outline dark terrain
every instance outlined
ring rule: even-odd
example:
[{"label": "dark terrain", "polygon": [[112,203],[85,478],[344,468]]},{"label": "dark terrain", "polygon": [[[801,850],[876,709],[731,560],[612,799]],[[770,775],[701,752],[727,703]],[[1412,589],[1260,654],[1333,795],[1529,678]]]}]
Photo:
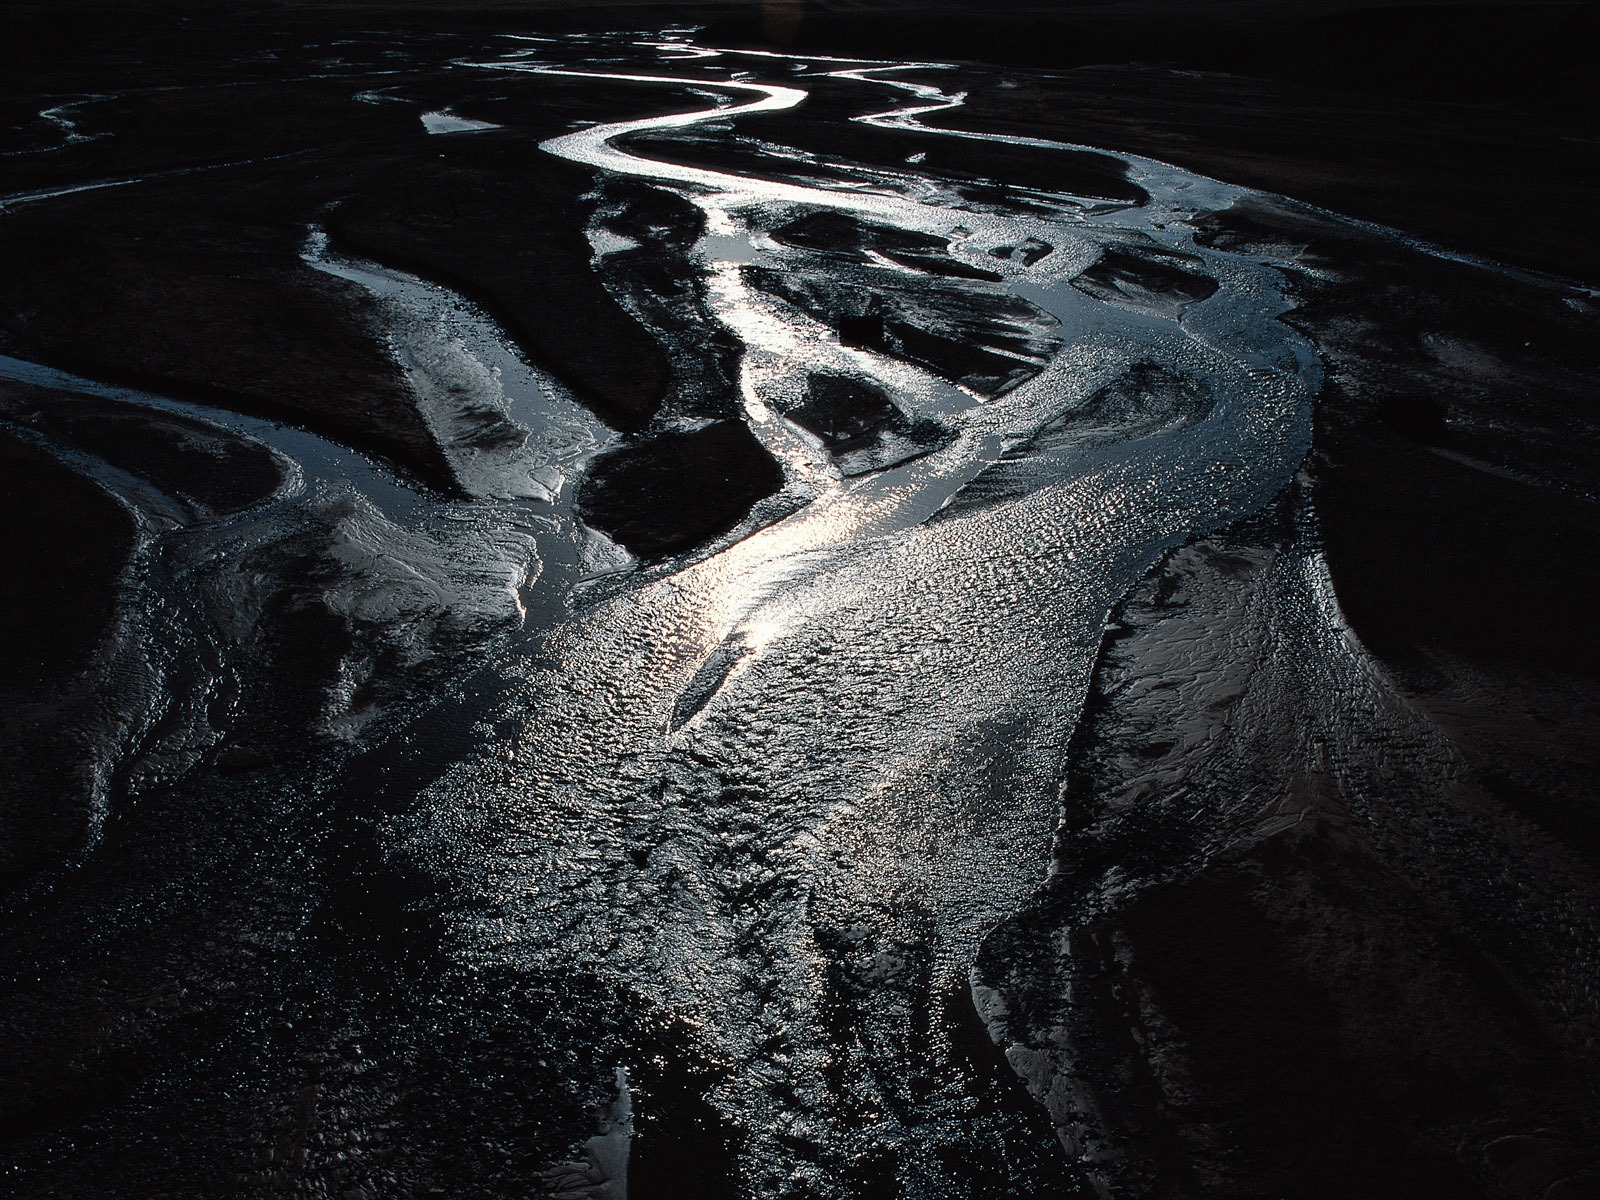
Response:
[{"label": "dark terrain", "polygon": [[[6,888],[0,964],[0,1191],[19,1196],[762,1196],[751,1148],[770,1136],[795,1165],[793,1196],[1467,1197],[1568,1200],[1600,1195],[1600,624],[1600,351],[1594,12],[1588,5],[943,7],[794,4],[673,7],[17,6],[0,60],[0,355],[194,407],[161,409],[20,376],[0,381],[0,490],[9,505],[0,601],[0,886]],[[912,903],[874,895],[898,943],[807,899],[827,1046],[794,1045],[767,1029],[757,1062],[733,1059],[668,988],[624,985],[598,968],[648,933],[603,939],[574,915],[558,970],[522,969],[469,948],[541,875],[521,827],[470,795],[435,847],[412,834],[453,768],[477,755],[554,769],[608,729],[561,721],[560,697],[600,694],[559,625],[498,610],[451,619],[447,567],[361,587],[357,564],[391,555],[366,511],[317,501],[281,530],[250,524],[294,476],[263,431],[273,427],[357,452],[448,526],[471,496],[370,291],[317,267],[307,239],[465,296],[609,437],[549,506],[633,556],[553,603],[577,625],[692,570],[805,505],[795,466],[752,432],[739,398],[742,345],[715,317],[701,210],[677,193],[541,153],[536,143],[585,124],[701,110],[694,59],[667,85],[469,70],[505,33],[701,25],[698,44],[962,63],[898,76],[968,93],[929,126],[1082,144],[1070,152],[849,121],[892,102],[862,81],[824,77],[798,109],[623,139],[637,156],[823,188],[914,164],[974,212],[1057,214],[1055,193],[1137,208],[1149,195],[1114,152],[1141,154],[1262,193],[1195,220],[1195,246],[1273,262],[1322,371],[1308,453],[1275,500],[1242,519],[1180,537],[1113,607],[1060,774],[1061,822],[1034,896],[989,920],[974,962],[950,970]],[[1001,404],[1073,347],[1056,318],[937,236],[819,208],[769,230],[797,266],[739,265],[739,285],[812,321],[824,338]],[[665,807],[734,813],[699,879],[619,803],[550,834],[593,871],[667,872],[662,911],[699,885],[726,899],[741,982],[774,1025],[794,979],[758,953],[787,902],[759,814],[764,759],[723,761],[692,739],[765,648],[704,618],[715,643],[656,729],[687,736],[702,792],[619,753],[602,770]],[[1037,460],[1198,427],[1219,397],[1154,363],[1138,363],[1065,415],[1009,442],[924,524],[938,534],[1038,492]],[[925,462],[958,442],[955,426],[875,384],[820,365],[775,410],[806,435],[805,466],[846,482]],[[1219,294],[1202,260],[1129,242],[1071,276],[1084,301],[1174,324]],[[743,1077],[804,1064],[832,1105],[774,1133],[725,1098]],[[702,636],[695,611],[640,605],[604,650],[614,661]],[[928,1143],[832,1143],[813,1131],[915,1121],[946,1085],[966,1107]],[[926,716],[852,727],[858,696],[819,705],[834,745],[881,746]],[[627,1183],[605,1166],[619,1062],[638,1108]],[[594,705],[620,730],[653,702],[649,678]],[[948,740],[983,763],[975,793],[1007,802],[1001,750]],[[818,733],[764,713],[745,723],[771,746]],[[417,117],[432,108],[496,128],[434,137]],[[869,690],[892,701],[909,669],[888,657]],[[336,735],[322,717],[334,692],[365,722]],[[82,100],[72,143],[39,112]],[[533,687],[496,672],[523,658],[548,672]],[[457,860],[515,861],[463,885]],[[766,698],[806,699],[795,679],[775,673]],[[1054,251],[1042,242],[1005,248],[1030,268]],[[213,528],[249,535],[207,559]],[[983,736],[1022,744],[1030,717]]]}]

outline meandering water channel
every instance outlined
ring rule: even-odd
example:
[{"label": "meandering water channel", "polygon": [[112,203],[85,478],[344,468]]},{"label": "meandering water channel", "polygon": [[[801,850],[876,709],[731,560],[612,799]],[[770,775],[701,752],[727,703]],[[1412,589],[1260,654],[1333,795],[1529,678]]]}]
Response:
[{"label": "meandering water channel", "polygon": [[[673,38],[504,41],[504,54],[458,64],[474,77],[591,79],[699,89],[704,110],[591,125],[543,143],[545,153],[674,194],[700,213],[702,230],[680,257],[704,302],[704,338],[736,346],[737,413],[784,473],[781,489],[697,550],[640,563],[574,513],[576,480],[617,439],[520,353],[483,311],[440,286],[342,252],[308,228],[303,261],[366,291],[462,494],[426,494],[336,443],[303,431],[0,360],[0,378],[192,420],[271,451],[285,472],[276,492],[234,515],[173,517],[109,466],[84,469],[148,522],[144,586],[181,611],[210,596],[181,635],[209,644],[186,657],[239,673],[218,588],[279,586],[260,548],[312,524],[342,567],[328,602],[409,664],[454,653],[477,681],[468,717],[411,700],[388,713],[362,701],[359,672],[320,719],[365,759],[408,779],[363,826],[370,856],[428,879],[430,950],[450,979],[514,979],[562,1022],[532,1011],[507,1017],[579,1094],[602,1098],[643,1059],[682,1056],[647,1069],[660,1105],[693,1091],[749,1195],[845,1196],[873,1183],[916,1198],[981,1194],[983,1174],[1045,1170],[1015,1147],[1025,1122],[973,1064],[968,977],[981,939],[1027,899],[1047,870],[1065,758],[1111,609],[1169,548],[1255,512],[1288,485],[1307,451],[1320,367],[1310,345],[1279,318],[1289,307],[1274,263],[1197,242],[1194,219],[1228,207],[1246,192],[1146,159],[1033,139],[940,129],[933,119],[962,101],[936,66],[720,51]],[[870,100],[854,119],[876,130],[1090,158],[1108,187],[1001,189],[925,168],[921,151],[890,168],[766,143],[763,117],[802,112],[824,86]],[[151,741],[155,715],[132,717],[111,758],[182,744],[195,764],[227,720],[204,704]],[[622,1171],[620,1108],[561,1194],[595,1194]],[[418,100],[418,117],[436,137],[486,137],[497,125]],[[318,779],[327,809],[355,804],[360,771]],[[597,271],[640,244],[592,226]],[[655,426],[690,433],[705,422],[680,407]],[[33,204],[121,179],[0,200]],[[832,412],[839,395],[867,404],[871,421]],[[229,557],[254,564],[249,579],[212,570]],[[165,668],[144,683],[150,695],[178,685]],[[355,99],[407,104],[404,86]]]}]

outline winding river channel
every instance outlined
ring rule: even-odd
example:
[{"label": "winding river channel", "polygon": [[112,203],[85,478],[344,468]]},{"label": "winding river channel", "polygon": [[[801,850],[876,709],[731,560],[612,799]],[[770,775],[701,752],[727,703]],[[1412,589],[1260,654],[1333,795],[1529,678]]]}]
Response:
[{"label": "winding river channel", "polygon": [[[453,765],[385,832],[395,850],[452,882],[455,954],[543,976],[601,978],[688,1023],[712,1060],[738,1065],[709,1094],[714,1109],[741,1133],[743,1179],[753,1194],[851,1194],[863,1163],[891,1163],[907,1196],[962,1195],[950,1162],[975,1140],[973,1102],[944,1011],[987,932],[1019,907],[1046,872],[1065,756],[1110,609],[1167,548],[1255,511],[1288,483],[1306,451],[1319,370],[1304,340],[1276,319],[1286,306],[1271,264],[1197,247],[1185,218],[1227,206],[1239,191],[1150,161],[1123,159],[1138,202],[1063,194],[1032,196],[1026,212],[968,204],[913,169],[842,175],[828,187],[732,173],[656,159],[628,139],[796,107],[813,77],[851,79],[918,100],[918,115],[960,102],[933,87],[896,81],[894,65],[706,54],[690,59],[704,88],[726,98],[704,112],[598,125],[546,143],[547,152],[680,192],[706,215],[699,246],[713,318],[737,338],[744,419],[783,467],[797,510],[581,609],[538,639],[541,661],[505,660],[506,696],[494,714],[510,739]],[[988,277],[964,283],[1049,345],[1018,383],[990,395],[890,355],[852,346],[761,280],[851,276],[779,232],[818,212],[925,236]],[[940,421],[954,434],[942,448],[860,476],[841,476],[807,433],[785,418],[819,372],[872,382],[908,416]],[[1093,295],[1073,282],[1110,249],[1128,255],[1130,281]],[[1137,276],[1152,261],[1209,281],[1188,304]],[[535,50],[488,67],[507,71],[551,71]],[[912,277],[917,269],[875,257],[857,272]],[[861,118],[901,129],[916,115],[892,112]],[[673,75],[627,71],[621,78],[672,84]],[[737,77],[780,67],[783,84]]]},{"label": "winding river channel", "polygon": [[[531,1189],[569,1197],[623,1195],[635,1113],[640,1129],[634,1194],[668,1194],[663,1171],[760,1197],[1044,1195],[1062,1168],[1049,1125],[985,1035],[1016,998],[973,980],[983,941],[1025,907],[1051,871],[1067,761],[1113,609],[1167,552],[1256,513],[1292,485],[1308,451],[1322,367],[1310,343],[1286,322],[1285,263],[1196,236],[1199,222],[1251,193],[1136,155],[940,126],[962,102],[958,71],[940,66],[712,49],[675,32],[654,37],[506,38],[453,64],[452,76],[514,89],[529,80],[693,91],[696,110],[595,123],[506,153],[550,155],[595,171],[598,196],[625,183],[693,212],[693,236],[665,250],[591,208],[594,265],[623,306],[650,325],[665,303],[631,266],[656,256],[694,292],[660,336],[733,363],[731,411],[782,473],[729,527],[665,554],[638,550],[579,503],[586,471],[652,436],[691,436],[708,425],[697,383],[683,381],[644,434],[617,435],[460,293],[350,252],[318,224],[304,228],[302,263],[361,292],[457,486],[430,491],[327,436],[4,358],[5,419],[137,514],[140,541],[113,649],[120,711],[104,723],[93,834],[22,905],[75,905],[62,881],[118,839],[118,811],[202,776],[230,732],[230,697],[250,670],[252,620],[292,578],[353,629],[315,722],[329,750],[316,770],[226,776],[216,793],[263,812],[260,838],[208,868],[325,915],[294,926],[323,949],[369,938],[378,962],[325,971],[345,1007],[319,1053],[338,1061],[415,1057],[434,1038],[479,1075],[467,1112],[527,1094],[525,1125],[498,1125]],[[39,390],[187,424],[272,456],[278,483],[232,511],[180,501],[116,463],[80,451],[27,400]],[[823,96],[854,105],[849,123],[908,144],[898,165],[765,141],[764,120],[814,111]],[[944,143],[1071,162],[1079,187],[1003,186],[928,165]],[[400,84],[355,96],[351,103],[411,107],[431,140],[511,137],[494,112]],[[377,1126],[406,1068],[378,1066],[385,1083],[323,1071],[318,1104]],[[366,872],[359,897],[289,880],[304,857]],[[159,921],[157,889],[143,915],[114,918],[99,937]],[[65,188],[6,197],[0,214],[54,202]],[[75,140],[74,106],[44,114]]]}]

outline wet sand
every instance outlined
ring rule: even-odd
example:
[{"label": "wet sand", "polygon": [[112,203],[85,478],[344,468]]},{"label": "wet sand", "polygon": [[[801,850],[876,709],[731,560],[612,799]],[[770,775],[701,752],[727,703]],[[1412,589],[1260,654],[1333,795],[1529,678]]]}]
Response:
[{"label": "wet sand", "polygon": [[0,880],[11,883],[81,847],[93,826],[86,776],[97,766],[95,699],[83,682],[98,678],[102,646],[114,635],[118,581],[138,540],[132,519],[113,498],[39,448],[7,435],[0,440],[0,488],[15,517],[5,523],[3,551],[7,566],[0,625],[8,650],[0,667],[0,703],[6,734],[0,760],[7,782],[0,810]]},{"label": "wet sand", "polygon": [[[1594,297],[1410,251],[1266,200],[1217,215],[1201,241],[1292,263],[1284,277],[1326,372],[1309,459],[1294,486],[1255,518],[1173,550],[1118,608],[1073,746],[1051,882],[983,942],[976,1014],[964,987],[938,984],[914,1028],[952,1028],[991,1160],[1047,1186],[1134,1196],[1585,1196],[1598,1186],[1592,945],[1600,848],[1600,644],[1585,613],[1597,563]],[[548,979],[460,957],[441,876],[383,839],[450,764],[533,735],[497,713],[499,683],[477,674],[403,741],[321,763],[304,721],[359,641],[370,693],[428,692],[449,679],[316,599],[339,570],[309,530],[262,636],[263,663],[239,730],[132,820],[37,924],[19,918],[15,964],[52,964],[7,987],[14,1147],[34,1190],[137,1195],[224,1177],[243,1195],[307,1186],[418,1195],[527,1195],[529,1171],[590,1137],[617,1059],[640,1065],[632,1195],[740,1195],[741,1131],[708,1099],[737,1075],[674,1010],[579,971]],[[431,137],[408,106],[347,103],[370,58],[326,86],[267,88],[232,110],[220,90],[147,96],[102,118],[120,133],[18,169],[19,188],[216,164],[232,153],[292,157],[24,206],[0,219],[0,238],[24,268],[2,281],[4,349],[85,373],[298,424],[384,458],[443,494],[459,485],[386,350],[370,296],[305,262],[305,226],[324,221],[338,249],[454,286],[628,439],[601,457],[574,498],[592,527],[663,563],[717,542],[784,482],[774,460],[730,418],[729,347],[702,338],[708,300],[681,260],[702,232],[680,203],[538,155],[508,156],[496,132]],[[1600,277],[1585,210],[1592,148],[1565,129],[1437,86],[1395,122],[1388,101],[1219,72],[1200,39],[1200,72],[1069,63],[1053,78],[978,70],[967,108],[931,120],[1142,152],[1566,277]],[[22,682],[80,691],[131,536],[123,509],[25,444],[7,443],[16,561],[37,569],[9,614],[57,655]],[[776,242],[861,266],[871,252],[922,274],[879,290],[898,306],[859,311],[821,267],[764,278],[854,347],[933,367],[993,396],[1006,390],[974,339],[915,340],[940,315],[981,295],[989,276],[934,246],[828,221],[779,228]],[[1148,374],[1010,448],[934,524],[1028,495],[1036,456],[1203,419],[1214,399]],[[911,154],[997,204],[1035,188],[1126,189],[1104,162],[850,126],[839,145],[856,162],[888,168]],[[446,98],[459,118],[507,124],[523,147],[572,121],[683,110],[684,97],[550,82],[542,100],[413,69],[365,82]],[[241,512],[272,479],[260,462],[154,425],[122,440],[97,418],[78,430],[93,452],[151,467],[190,505]],[[867,962],[846,922],[822,940],[836,1049],[883,1031],[920,948],[909,938]],[[191,50],[146,58],[107,43],[61,65],[51,92],[96,86],[110,63],[134,86],[223,80],[253,35],[212,30]],[[1110,252],[1077,279],[1084,296],[1172,321],[1209,295],[1186,264]],[[839,461],[910,423],[886,398],[818,374],[790,413]],[[1024,63],[1061,30],[1050,16],[1033,39],[998,21],[976,42],[920,24],[892,52],[954,48]],[[843,84],[752,132],[813,152],[855,89]],[[27,830],[6,865],[29,871],[81,849],[83,829],[55,817]],[[675,729],[697,721],[749,651],[735,638],[671,713]],[[729,168],[756,161],[711,139],[652,140],[650,153]],[[894,1194],[896,1161],[859,1158],[839,1186],[862,1197]],[[881,46],[881,34],[841,19],[796,34],[825,49]],[[591,261],[581,225],[597,207],[609,231],[638,244]],[[10,744],[70,723],[10,703]],[[761,792],[729,772],[718,796],[736,808]],[[663,846],[638,844],[629,861],[649,880]],[[51,771],[74,761],[41,738]]]},{"label": "wet sand", "polygon": [[[214,83],[215,60],[233,47],[156,38],[149,61],[128,62],[124,45],[89,43],[82,51],[104,68],[99,88],[130,90],[130,98],[91,107],[83,127],[106,136],[52,154],[8,158],[7,190],[18,197],[0,232],[10,263],[0,349],[97,378],[294,421],[380,454],[437,488],[453,487],[437,445],[405,395],[367,295],[303,262],[307,226],[325,221],[338,246],[455,287],[501,320],[535,361],[549,366],[601,414],[622,428],[637,428],[656,411],[667,388],[667,364],[656,343],[619,307],[590,268],[591,249],[581,234],[584,195],[594,175],[541,154],[530,144],[590,112],[680,110],[685,101],[621,84],[599,91],[556,79],[531,96],[523,83],[512,107],[490,81],[451,98],[500,124],[500,131],[468,137],[430,137],[411,105],[349,102],[365,77],[361,63],[334,70],[334,81],[287,85],[275,79],[298,70],[292,61],[263,63],[261,82],[237,88]],[[372,85],[425,96],[449,67],[441,60],[430,74],[366,69]],[[49,194],[88,185],[76,195]]]},{"label": "wet sand", "polygon": [[[1314,336],[1328,366],[1312,454],[1297,486],[1257,519],[1174,552],[1118,610],[1076,741],[1053,879],[1032,911],[992,934],[978,971],[1014,1003],[1000,1023],[1069,1146],[1115,1196],[1589,1194],[1600,1182],[1591,1076],[1584,1070],[1594,1033],[1572,982],[1592,968],[1593,948],[1564,938],[1562,924],[1596,904],[1599,854],[1592,785],[1600,758],[1600,672],[1589,622],[1562,622],[1592,595],[1597,523],[1591,465],[1600,442],[1586,383],[1599,366],[1591,310],[1455,263],[1402,264],[1376,245],[1326,232],[1309,238],[1294,322]],[[1290,237],[1310,230],[1291,212],[1264,208],[1219,220],[1217,237]],[[1349,679],[1302,669],[1318,640],[1340,647]],[[1315,277],[1334,260],[1363,263],[1343,301]]]}]

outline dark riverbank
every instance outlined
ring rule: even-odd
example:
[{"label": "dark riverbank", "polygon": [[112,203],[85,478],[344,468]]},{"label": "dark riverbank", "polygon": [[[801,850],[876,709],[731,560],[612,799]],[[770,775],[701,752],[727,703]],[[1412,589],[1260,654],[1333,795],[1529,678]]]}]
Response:
[{"label": "dark riverbank", "polygon": [[1240,526],[1174,551],[1118,609],[1076,738],[1054,876],[1035,907],[991,936],[979,973],[1011,1005],[995,1026],[1080,1160],[1117,1196],[1590,1196],[1600,1191],[1600,1095],[1596,1094],[1594,947],[1563,933],[1600,904],[1600,815],[1593,800],[1600,755],[1600,642],[1584,612],[1597,584],[1600,348],[1592,305],[1463,264],[1433,261],[1267,204],[1220,216],[1206,236],[1214,243],[1304,246],[1293,322],[1314,337],[1328,369],[1307,469],[1276,505]]},{"label": "dark riverbank", "polygon": [[0,727],[5,733],[0,762],[7,782],[0,806],[0,884],[12,884],[33,869],[79,850],[95,830],[100,712],[93,690],[114,639],[119,583],[139,538],[132,518],[111,496],[40,448],[8,435],[0,435],[0,496],[16,516],[0,529],[0,550],[6,563],[5,582],[0,592],[0,634],[8,648],[0,669]]},{"label": "dark riverbank", "polygon": [[[795,47],[838,53],[875,54],[993,64],[999,68],[950,119],[957,127],[1040,136],[1144,154],[1217,178],[1285,195],[1498,260],[1584,280],[1600,279],[1600,249],[1592,236],[1552,237],[1546,214],[1577,216],[1581,197],[1600,183],[1600,102],[1588,82],[1600,44],[1600,12],[1578,3],[1242,4],[1200,6],[1153,3],[1003,6],[972,14],[955,6],[872,5],[847,11],[808,11],[791,33]],[[723,18],[729,39],[738,40],[738,22]],[[1027,76],[1011,77],[1008,67],[1030,68]]]},{"label": "dark riverbank", "polygon": [[[892,43],[894,53],[1054,68],[1043,75],[996,67],[963,73],[967,104],[933,120],[1133,151],[1380,223],[1458,249],[1576,279],[1600,279],[1600,240],[1585,235],[1588,198],[1600,177],[1593,102],[1569,59],[1589,44],[1589,19],[1573,6],[1534,5],[1511,35],[1504,6],[1429,8],[1430,36],[1417,35],[1418,9],[1299,10],[1263,33],[1244,7],[1195,19],[1163,8],[987,9],[980,18],[939,10],[804,10],[796,22],[775,24],[749,6],[483,7],[445,17],[427,6],[258,9],[156,4],[145,9],[20,9],[0,100],[16,122],[8,141],[20,149],[53,134],[34,114],[46,104],[131,88],[130,97],[83,108],[78,146],[6,159],[9,191],[47,190],[173,172],[172,176],[19,208],[0,227],[11,263],[0,335],[11,350],[92,375],[299,421],[386,456],[439,488],[453,486],[432,435],[408,404],[358,292],[301,261],[305,227],[322,222],[348,251],[446,283],[481,303],[543,364],[618,428],[639,428],[668,398],[668,359],[589,267],[590,248],[579,232],[590,174],[531,151],[501,153],[502,137],[525,141],[558,133],[570,120],[673,110],[697,101],[620,83],[606,93],[555,79],[519,80],[514,100],[490,78],[466,89],[444,77],[451,51],[497,29],[564,28],[582,20],[628,26],[705,21],[710,40],[861,54]],[[887,164],[916,137],[830,121],[826,90],[801,110],[764,120],[759,132],[807,149],[819,131],[840,130],[852,140],[834,152]],[[376,89],[454,102],[505,132],[430,140],[405,104],[348,104],[363,77]],[[1072,164],[1018,146],[1002,158],[987,146],[970,167],[1014,186],[1068,183]],[[441,34],[434,65],[416,61],[399,75],[379,53],[332,43],[382,20],[419,48]],[[963,170],[964,143],[924,138],[918,147]],[[329,78],[316,86],[278,83],[314,61]]]},{"label": "dark riverbank", "polygon": [[[951,4],[876,3],[845,6],[820,2],[584,5],[487,0],[448,8],[432,0],[262,6],[172,0],[136,6],[23,4],[11,15],[7,93],[23,91],[44,62],[53,87],[94,89],[101,82],[107,55],[136,53],[154,70],[269,35],[303,40],[382,25],[411,32],[704,26],[706,43],[991,64],[993,88],[976,87],[959,121],[1002,130],[1029,125],[1045,136],[1147,154],[1197,171],[1303,200],[1501,260],[1575,278],[1600,279],[1600,254],[1592,237],[1550,237],[1550,224],[1600,181],[1600,102],[1589,82],[1600,47],[1600,12],[1575,0],[1523,3],[1352,3],[1324,0],[1289,5],[1250,0],[1198,6],[1156,2],[1003,4],[972,10]],[[1007,78],[1008,67],[1029,68],[1028,78]]]},{"label": "dark riverbank", "polygon": [[[939,235],[831,210],[771,210],[723,241],[683,195],[547,160],[530,143],[568,124],[704,105],[682,89],[485,75],[449,66],[481,42],[412,28],[344,49],[322,18],[282,13],[322,41],[213,22],[200,41],[100,43],[29,69],[9,149],[50,134],[27,115],[113,71],[137,93],[75,112],[84,142],[12,163],[38,189],[181,169],[0,214],[0,243],[27,271],[0,286],[3,345],[21,355],[313,429],[405,468],[416,487],[365,479],[362,457],[280,427],[249,436],[72,386],[0,388],[13,475],[14,638],[51,637],[0,713],[10,744],[59,770],[82,730],[145,772],[93,855],[50,878],[95,832],[52,778],[10,798],[17,890],[0,967],[0,1059],[11,1063],[0,1174],[22,1194],[616,1197],[592,1135],[629,1069],[640,1116],[631,1195],[1003,1196],[1089,1193],[1175,1197],[1593,1197],[1597,1175],[1600,643],[1587,618],[1600,541],[1594,296],[1412,250],[1292,203],[1249,199],[1195,221],[1046,204],[1041,185],[1118,200],[1217,192],[1179,176],[1134,188],[1116,160],[843,124],[886,94],[828,80],[805,108],[651,143],[765,181],[818,167],[736,134],[843,152],[953,205]],[[1223,143],[1273,124],[1270,82],[1093,66],[1048,79],[993,67],[928,78],[972,87],[972,122],[1007,132],[1074,138],[1073,104],[1098,103],[1104,124],[1220,176],[1250,163],[1286,190],[1339,185],[1366,130],[1392,140],[1375,207],[1450,195],[1449,173],[1417,165],[1407,200],[1405,137],[1345,103],[1341,160],[1312,104],[1250,157],[1225,158]],[[473,321],[405,322],[325,264],[313,226],[341,253],[405,269],[471,296],[585,404],[628,433],[601,452],[563,426],[521,527],[459,493],[406,366],[514,361],[427,356]],[[133,675],[88,670],[134,584],[195,625],[136,627],[128,665],[177,668],[147,685],[205,718],[130,746],[84,722],[138,693]],[[1518,243],[1593,252],[1582,189],[1549,185],[1547,221]],[[492,388],[439,372],[492,449],[521,445]],[[534,574],[573,563],[611,576],[526,607]],[[695,76],[695,60],[598,44],[591,58]],[[563,506],[648,562],[588,558]],[[1118,331],[1090,385],[1074,319]],[[129,571],[137,509],[165,564],[188,572]],[[312,478],[302,507],[253,509],[300,465]],[[419,117],[442,112],[502,127],[435,137]],[[737,542],[751,505],[797,518]],[[1060,814],[1054,876],[1022,914]],[[1015,212],[987,243],[951,228]],[[81,704],[36,719],[31,687]],[[1093,81],[1127,77],[1128,118]],[[1155,528],[1127,568],[1116,537]],[[1131,586],[1096,665],[1102,615]],[[1483,198],[1474,229],[1506,245]],[[934,498],[897,525],[895,497]]]},{"label": "dark riverbank", "polygon": [[[477,50],[476,40],[406,34],[406,67],[341,59],[338,46],[258,29],[190,37],[158,28],[129,40],[75,43],[79,59],[40,73],[37,64],[8,76],[13,101],[36,112],[63,96],[91,100],[74,119],[77,142],[46,153],[18,153],[7,157],[7,191],[16,197],[0,224],[0,244],[11,266],[0,286],[0,350],[102,380],[298,423],[384,457],[437,489],[456,484],[388,346],[370,294],[306,261],[307,230],[326,224],[338,249],[453,286],[498,318],[530,355],[615,426],[636,429],[653,415],[668,390],[667,362],[656,342],[616,301],[593,270],[583,230],[594,174],[540,153],[536,144],[578,120],[692,108],[697,102],[669,90],[622,83],[603,90],[548,76],[498,88],[494,76],[452,89],[448,58]],[[418,118],[434,92],[497,126],[472,138],[432,138]],[[12,132],[12,146],[23,151],[33,126],[26,119]],[[377,93],[365,104],[350,98],[365,86]]]}]

